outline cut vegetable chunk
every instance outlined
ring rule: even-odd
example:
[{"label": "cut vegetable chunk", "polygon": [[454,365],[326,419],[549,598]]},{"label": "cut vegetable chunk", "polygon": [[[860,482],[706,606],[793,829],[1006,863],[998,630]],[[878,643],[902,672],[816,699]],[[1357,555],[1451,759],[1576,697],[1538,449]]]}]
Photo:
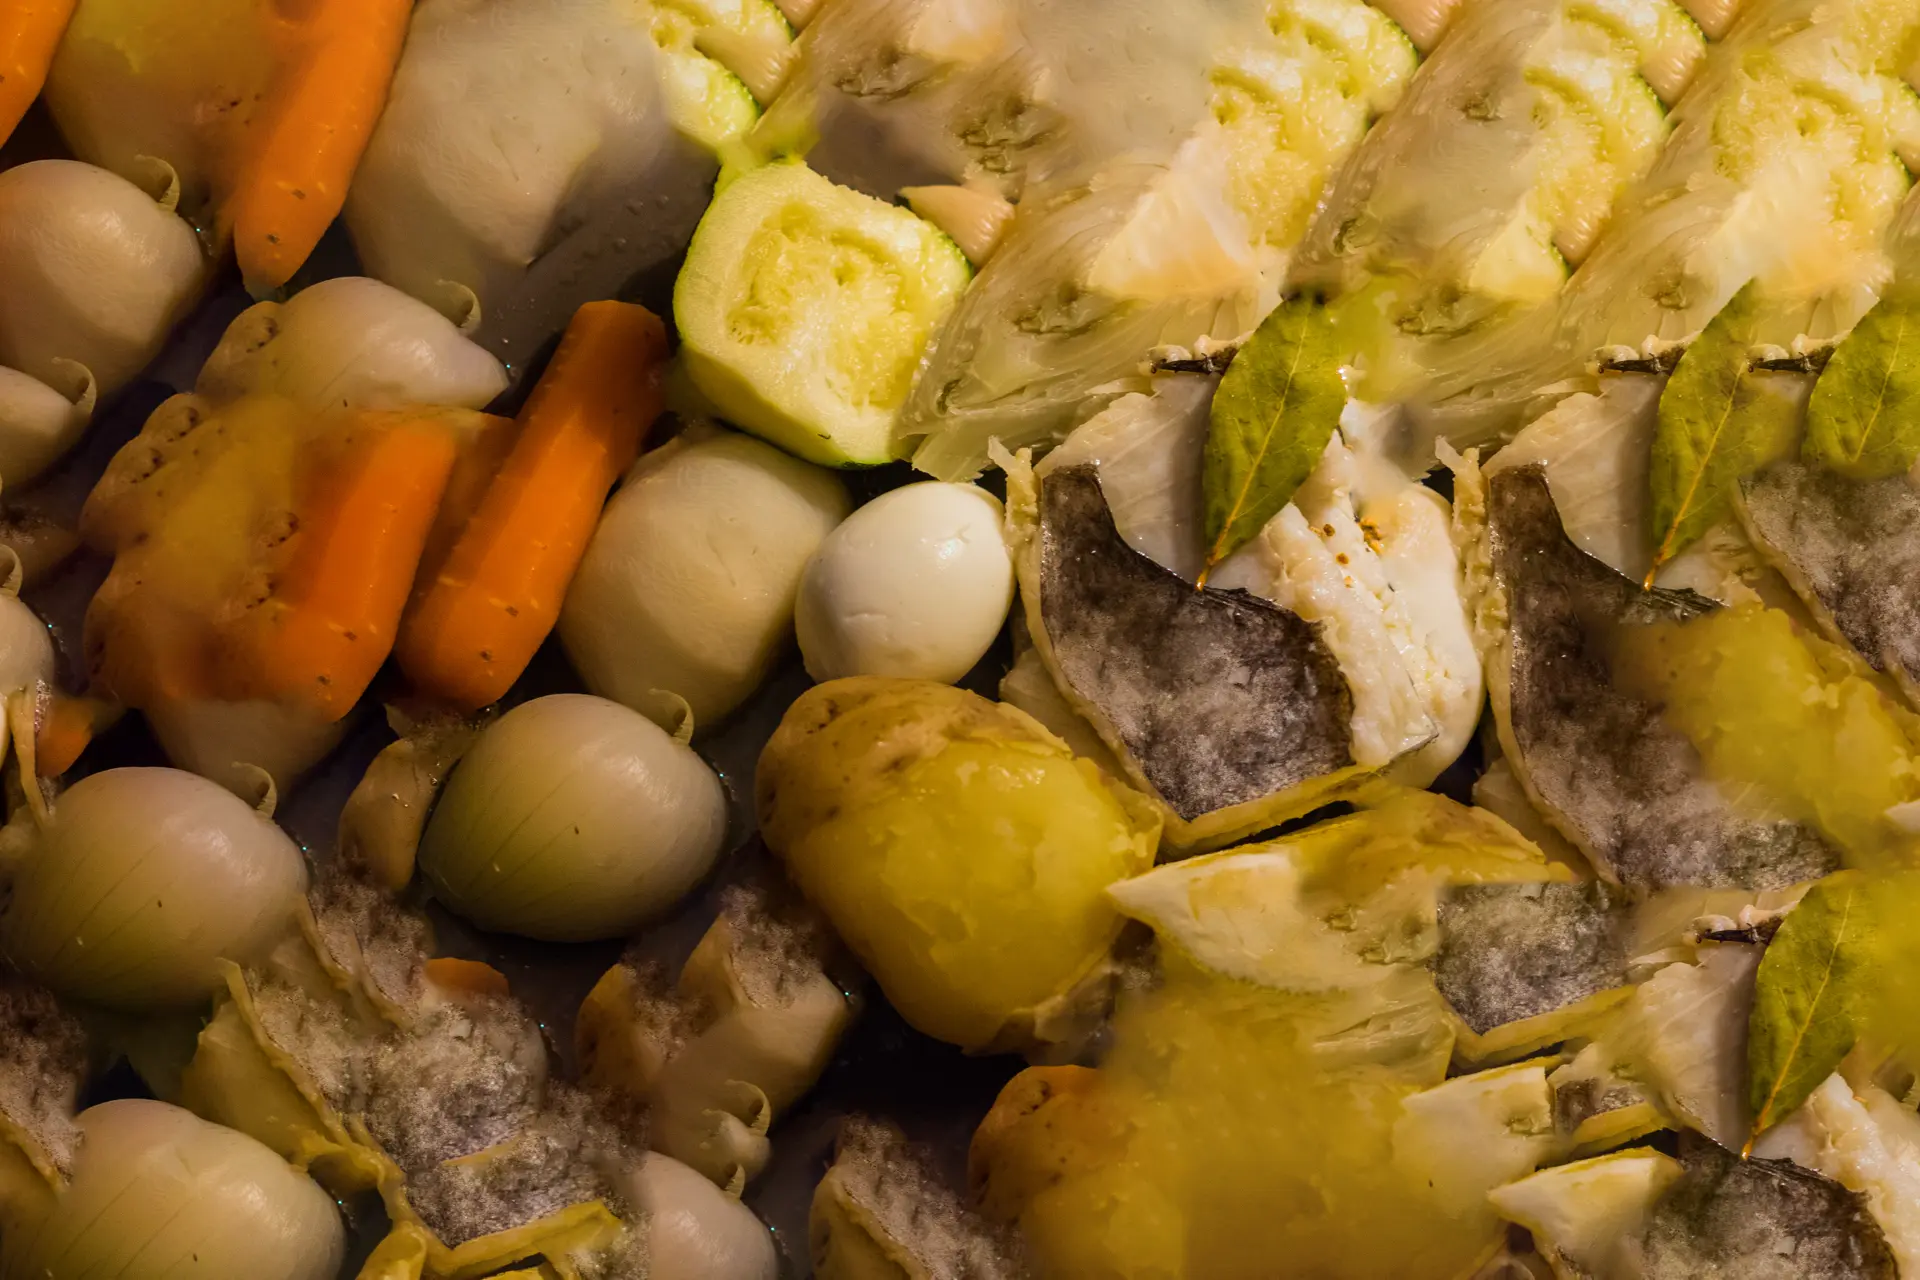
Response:
[{"label": "cut vegetable chunk", "polygon": [[5,143],[40,93],[57,46],[79,0],[13,0],[0,18],[0,143]]},{"label": "cut vegetable chunk", "polygon": [[271,97],[258,108],[243,137],[230,190],[218,211],[218,228],[232,235],[238,264],[249,287],[259,293],[285,285],[302,266],[343,207],[349,185],[384,106],[408,26],[412,0],[359,0],[275,11],[271,39],[285,51]]},{"label": "cut vegetable chunk", "polygon": [[583,555],[609,491],[637,456],[643,436],[661,412],[660,369],[665,357],[665,330],[658,317],[633,303],[597,302],[581,307],[542,379],[519,416],[522,433],[442,565],[422,565],[421,582],[402,628],[396,651],[404,672],[426,693],[469,711],[498,700],[518,678],[558,619],[564,593]]},{"label": "cut vegetable chunk", "polygon": [[380,0],[267,6],[241,0],[81,0],[48,77],[47,100],[75,155],[124,175],[143,172],[155,158],[177,171],[183,210],[223,245],[232,241],[249,288],[265,293],[288,283],[340,211],[351,179],[381,113],[407,28],[410,0]]},{"label": "cut vegetable chunk", "polygon": [[414,10],[388,100],[349,193],[344,216],[366,273],[471,321],[476,340],[520,370],[528,370],[581,304],[612,296],[629,296],[684,248],[706,204],[718,166],[709,150],[675,129],[675,64],[649,32],[658,7],[633,0],[422,0]]},{"label": "cut vegetable chunk", "polygon": [[809,460],[831,465],[877,465],[898,456],[893,429],[924,347],[970,279],[968,260],[948,237],[910,212],[835,185],[797,162],[771,164],[735,179],[719,193],[696,233],[675,289],[675,312],[688,373],[725,418]]},{"label": "cut vegetable chunk", "polygon": [[451,417],[465,411],[348,411],[317,415],[282,398],[253,396],[211,413],[188,397],[176,397],[117,455],[83,511],[82,530],[94,545],[115,555],[114,569],[88,608],[86,644],[90,673],[101,691],[139,709],[199,700],[280,702],[336,721],[350,709],[384,661],[457,450]]},{"label": "cut vegetable chunk", "polygon": [[1537,1246],[1555,1266],[1556,1275],[1615,1276],[1633,1237],[1639,1233],[1658,1196],[1683,1172],[1679,1163],[1658,1151],[1645,1150],[1618,1153],[1544,1170],[1491,1192],[1492,1204],[1507,1219],[1529,1229]]},{"label": "cut vegetable chunk", "polygon": [[912,1026],[976,1052],[1060,1042],[1075,1032],[1086,994],[1103,991],[1110,949],[1124,922],[1105,895],[1107,886],[1152,866],[1159,821],[1135,793],[1108,780],[1023,713],[950,686],[913,680],[858,676],[817,686],[795,701],[759,757],[755,805],[767,844]]},{"label": "cut vegetable chunk", "polygon": [[1486,1195],[1495,1187],[1531,1172],[1552,1154],[1555,1141],[1545,1068],[1538,1062],[1527,1062],[1458,1077],[1408,1097],[1392,1132],[1395,1163],[1430,1185],[1439,1201],[1456,1214],[1491,1217]]}]

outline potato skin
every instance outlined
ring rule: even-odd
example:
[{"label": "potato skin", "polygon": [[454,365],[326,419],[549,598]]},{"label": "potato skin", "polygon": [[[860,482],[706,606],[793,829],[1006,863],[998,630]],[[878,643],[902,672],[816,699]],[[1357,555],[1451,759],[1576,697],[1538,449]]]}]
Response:
[{"label": "potato skin", "polygon": [[763,837],[908,1021],[927,1034],[975,1051],[1030,1047],[1037,1040],[1035,1023],[1102,965],[1123,921],[1103,895],[1106,886],[1152,865],[1160,826],[1142,798],[1107,779],[1022,711],[931,681],[859,677],[819,685],[794,703],[759,759],[756,800]]},{"label": "potato skin", "polygon": [[969,1187],[976,1205],[989,1220],[1017,1225],[1029,1202],[1049,1189],[1089,1169],[1121,1159],[1125,1154],[1126,1122],[1123,1108],[1098,1070],[1078,1065],[1031,1066],[1008,1081],[971,1139],[968,1167]]}]

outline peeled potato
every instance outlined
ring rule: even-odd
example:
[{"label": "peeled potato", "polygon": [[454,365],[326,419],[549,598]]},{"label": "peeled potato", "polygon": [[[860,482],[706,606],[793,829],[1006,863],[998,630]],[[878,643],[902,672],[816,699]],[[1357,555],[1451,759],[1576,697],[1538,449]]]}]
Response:
[{"label": "peeled potato", "polygon": [[909,1022],[928,1034],[972,1050],[1020,1047],[1055,1038],[1076,987],[1099,971],[1122,922],[1103,890],[1152,864],[1160,830],[1138,797],[1109,781],[1023,712],[941,683],[885,678],[853,678],[820,685],[796,701],[761,757],[757,782],[758,809],[764,838]]}]

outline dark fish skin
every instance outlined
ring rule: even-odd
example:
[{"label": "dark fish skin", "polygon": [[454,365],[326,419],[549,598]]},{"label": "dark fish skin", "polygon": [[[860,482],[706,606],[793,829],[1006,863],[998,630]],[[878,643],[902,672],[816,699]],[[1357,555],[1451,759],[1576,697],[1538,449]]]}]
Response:
[{"label": "dark fish skin", "polygon": [[1439,946],[1432,962],[1437,988],[1463,1022],[1479,1036],[1499,1026],[1565,1008],[1606,990],[1626,985],[1630,925],[1624,895],[1601,882],[1462,885],[1443,890],[1438,902]]},{"label": "dark fish skin", "polygon": [[1350,766],[1353,699],[1337,661],[1310,622],[1250,593],[1196,588],[1127,545],[1115,525],[1093,466],[1063,468],[1044,478],[1039,497],[1041,620],[1059,672],[1078,697],[1100,709],[1154,789],[1174,812],[1187,821],[1275,794]]},{"label": "dark fish skin", "polygon": [[1850,646],[1875,668],[1898,679],[1911,696],[1920,686],[1920,492],[1903,476],[1870,481],[1851,480],[1799,462],[1778,463],[1741,483],[1740,511],[1746,530],[1835,638]]},{"label": "dark fish skin", "polygon": [[1687,1131],[1680,1138],[1681,1175],[1654,1206],[1639,1240],[1644,1280],[1899,1280],[1898,1264],[1880,1226],[1869,1213],[1864,1198],[1828,1178],[1784,1160],[1742,1159],[1707,1139]]},{"label": "dark fish skin", "polygon": [[1647,1094],[1630,1085],[1615,1085],[1607,1088],[1595,1080],[1578,1080],[1562,1086],[1555,1086],[1553,1092],[1553,1108],[1556,1133],[1571,1137],[1588,1119],[1647,1101]]},{"label": "dark fish skin", "polygon": [[1537,464],[1500,471],[1488,477],[1487,515],[1493,572],[1506,597],[1510,640],[1509,719],[1522,775],[1554,819],[1608,877],[1634,889],[1679,886],[1774,888],[1817,878],[1839,868],[1838,854],[1806,825],[1741,814],[1707,776],[1704,763],[1688,739],[1662,721],[1658,707],[1615,686],[1606,652],[1606,632],[1612,628],[1694,618],[1719,606],[1693,593],[1644,589],[1579,549],[1566,535],[1542,467]]}]

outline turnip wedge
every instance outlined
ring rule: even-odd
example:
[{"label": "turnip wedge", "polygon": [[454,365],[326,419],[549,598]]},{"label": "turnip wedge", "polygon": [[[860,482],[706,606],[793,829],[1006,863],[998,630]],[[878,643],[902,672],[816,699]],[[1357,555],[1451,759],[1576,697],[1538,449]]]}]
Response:
[{"label": "turnip wedge", "polygon": [[1817,878],[1838,866],[1838,854],[1811,825],[1739,808],[1735,790],[1717,784],[1690,738],[1663,720],[1659,704],[1624,687],[1615,669],[1616,648],[1636,630],[1658,623],[1680,623],[1715,611],[1717,604],[1690,592],[1647,591],[1576,548],[1564,529],[1543,467],[1531,464],[1483,476],[1475,462],[1463,460],[1456,469],[1456,522],[1467,544],[1467,576],[1500,744],[1533,802],[1605,877],[1635,889],[1685,885],[1770,888]]},{"label": "turnip wedge", "polygon": [[[615,296],[644,272],[671,262],[694,230],[719,165],[700,137],[712,129],[686,131],[685,57],[657,46],[663,35],[650,6],[595,0],[465,3],[431,0],[414,8],[392,89],[345,203],[345,218],[366,273],[464,319],[480,343],[521,371],[583,302]],[[704,117],[711,123],[727,114],[718,108]],[[714,67],[716,83],[732,80]]]}]

